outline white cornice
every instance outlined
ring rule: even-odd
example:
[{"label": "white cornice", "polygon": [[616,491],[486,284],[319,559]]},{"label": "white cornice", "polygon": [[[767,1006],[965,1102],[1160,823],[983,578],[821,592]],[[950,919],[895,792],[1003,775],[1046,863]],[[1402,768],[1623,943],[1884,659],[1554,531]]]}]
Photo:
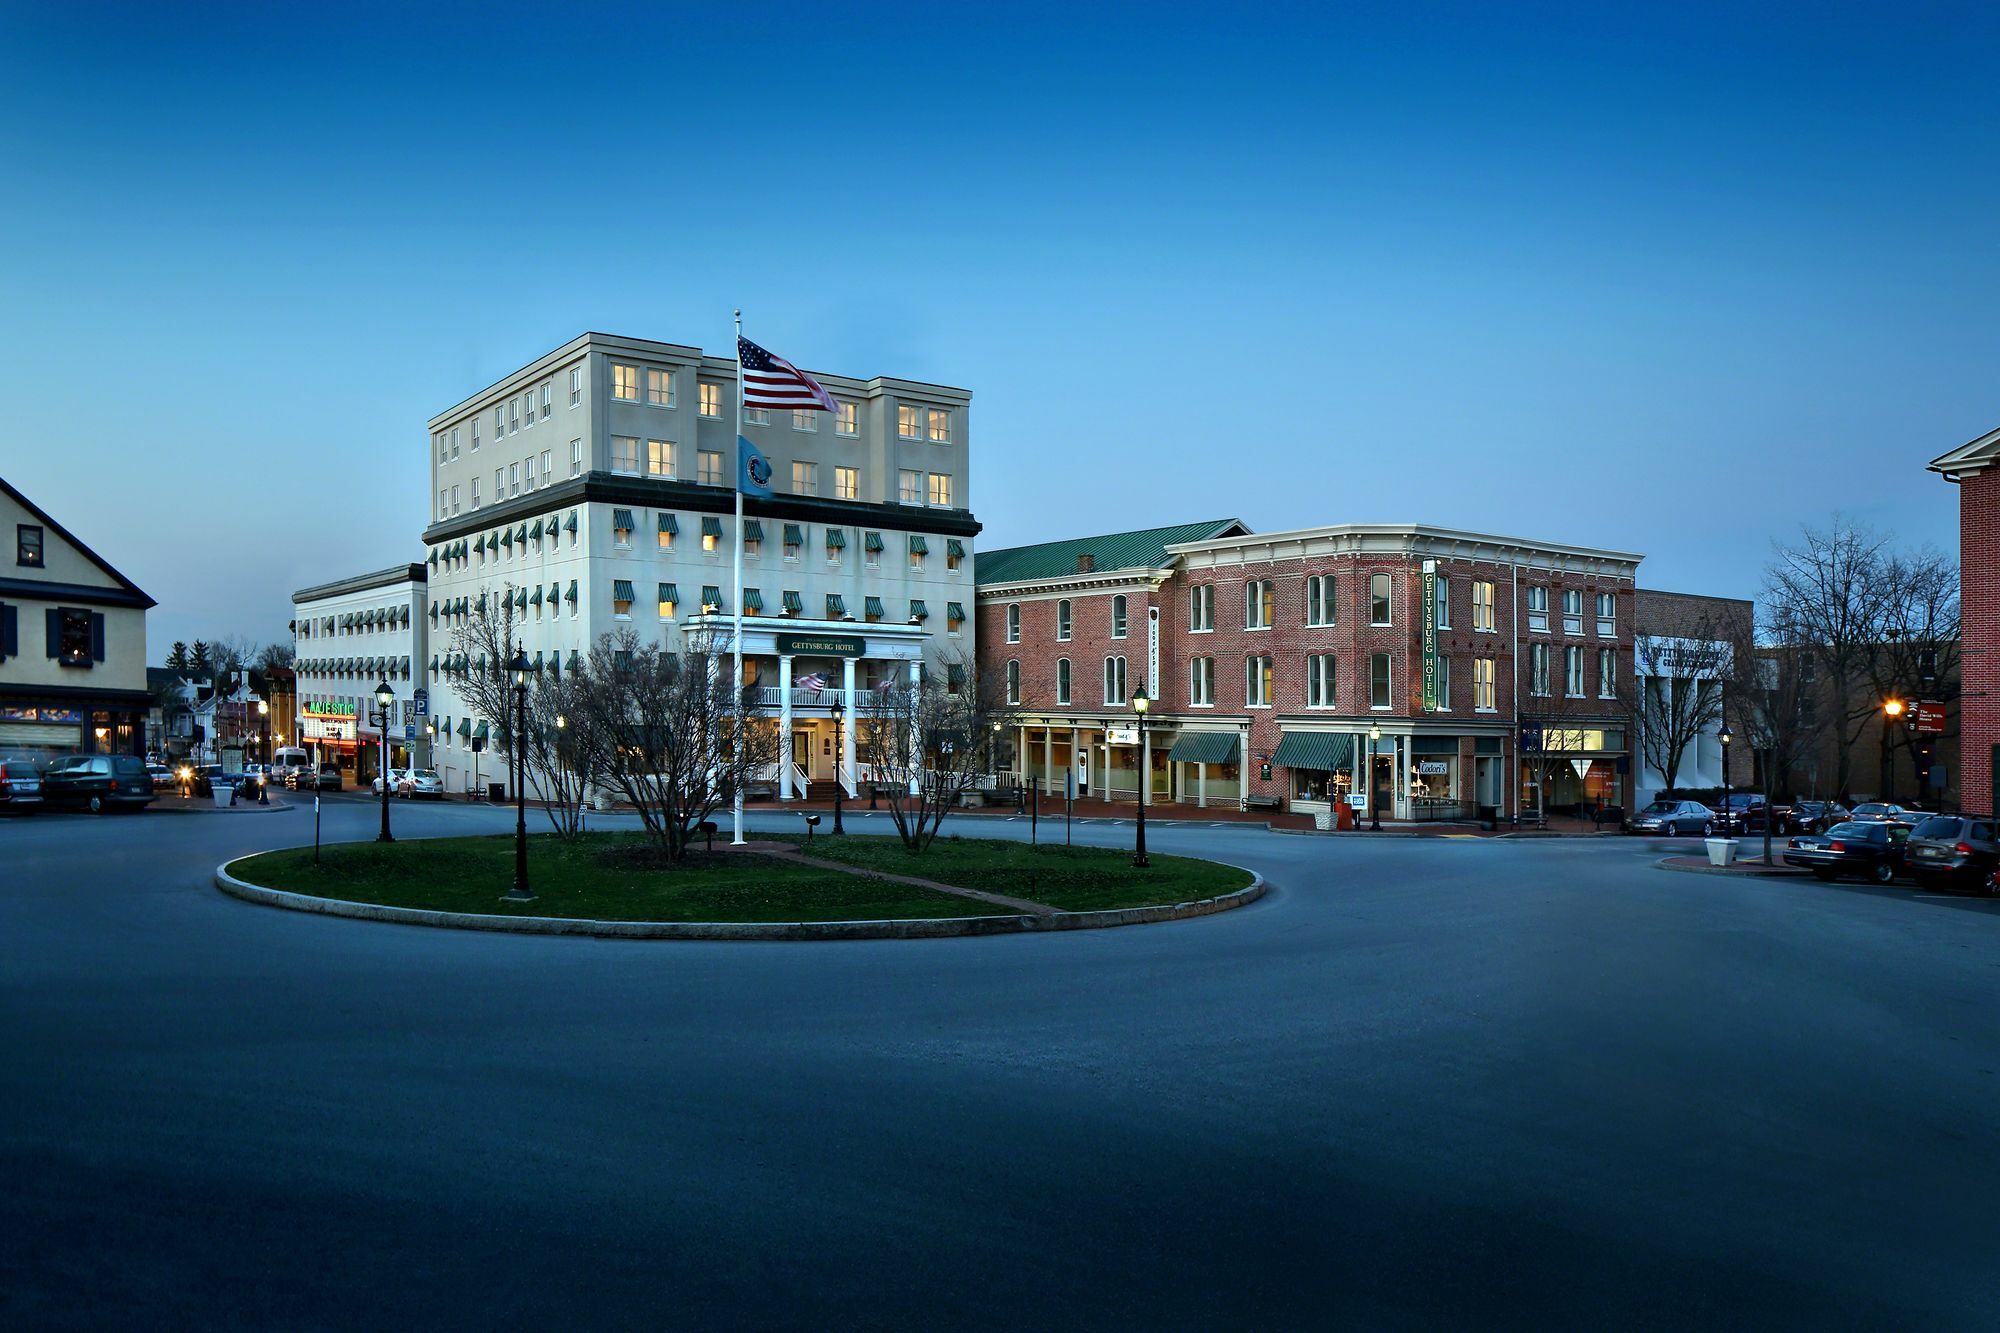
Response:
[{"label": "white cornice", "polygon": [[1927,470],[1939,473],[1952,481],[1977,474],[2000,461],[2000,429],[1996,429],[1940,456],[1927,465]]},{"label": "white cornice", "polygon": [[1340,524],[1280,532],[1221,538],[1171,545],[1165,548],[1192,568],[1338,556],[1382,555],[1449,560],[1476,560],[1632,579],[1643,556],[1637,553],[1420,525],[1372,524]]}]

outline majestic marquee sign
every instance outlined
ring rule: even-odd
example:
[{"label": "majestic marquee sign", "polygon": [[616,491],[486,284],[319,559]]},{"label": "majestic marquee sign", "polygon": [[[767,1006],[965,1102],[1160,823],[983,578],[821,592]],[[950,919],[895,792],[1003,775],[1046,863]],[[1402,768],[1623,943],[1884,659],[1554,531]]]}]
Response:
[{"label": "majestic marquee sign", "polygon": [[1438,707],[1438,683],[1439,661],[1437,635],[1437,597],[1438,577],[1436,561],[1427,559],[1422,565],[1422,711],[1435,712]]},{"label": "majestic marquee sign", "polygon": [[301,739],[309,741],[315,740],[352,742],[356,740],[356,722],[352,716],[339,719],[307,715],[301,719]]},{"label": "majestic marquee sign", "polygon": [[344,704],[327,701],[307,701],[301,705],[304,714],[352,720],[356,715]]},{"label": "majestic marquee sign", "polygon": [[780,633],[775,636],[776,652],[782,655],[806,655],[857,658],[865,656],[865,639],[859,636],[812,634]]}]

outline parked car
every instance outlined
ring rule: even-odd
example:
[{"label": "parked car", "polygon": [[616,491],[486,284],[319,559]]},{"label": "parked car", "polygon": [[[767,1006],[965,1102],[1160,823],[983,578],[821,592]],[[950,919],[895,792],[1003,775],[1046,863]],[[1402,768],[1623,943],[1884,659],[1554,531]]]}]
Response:
[{"label": "parked car", "polygon": [[1913,826],[1920,813],[1895,803],[1866,802],[1855,805],[1850,818],[1859,822],[1895,822]]},{"label": "parked car", "polygon": [[1764,796],[1754,793],[1734,793],[1714,809],[1713,817],[1704,828],[1704,833],[1713,836],[1730,836],[1763,832],[1771,817]]},{"label": "parked car", "polygon": [[383,791],[385,778],[392,793],[397,792],[408,770],[399,770],[391,768],[384,774],[379,774],[370,780],[370,792],[379,795]]},{"label": "parked car", "polygon": [[1801,801],[1795,803],[1784,812],[1781,824],[1782,831],[1789,833],[1818,832],[1852,818],[1852,814],[1845,806],[1833,801]]},{"label": "parked car", "polygon": [[1878,884],[1889,884],[1904,867],[1904,853],[1910,830],[1905,825],[1880,820],[1868,822],[1850,821],[1835,825],[1825,833],[1792,836],[1782,857],[1786,864],[1808,868],[1819,879],[1832,880],[1843,874],[1854,874]]},{"label": "parked car", "polygon": [[0,808],[27,811],[43,804],[43,767],[39,761],[23,756],[0,759]]},{"label": "parked car", "polygon": [[442,780],[434,770],[424,769],[409,769],[403,771],[397,780],[396,793],[406,799],[425,798],[442,800],[444,795]]},{"label": "parked car", "polygon": [[1702,831],[1714,818],[1714,812],[1698,802],[1683,800],[1660,800],[1653,802],[1636,813],[1626,826],[1631,832],[1677,835],[1691,834]]},{"label": "parked car", "polygon": [[95,814],[117,808],[141,808],[155,800],[151,777],[143,760],[131,755],[67,755],[52,760],[44,770],[43,795],[51,805],[82,806]]},{"label": "parked car", "polygon": [[1931,815],[1922,819],[1913,827],[1905,850],[1906,862],[1912,878],[1926,887],[1941,886],[1982,890],[1989,889],[1995,870],[2000,870],[2000,842],[1994,821],[1960,816]]},{"label": "parked car", "polygon": [[156,792],[172,788],[178,782],[175,770],[163,764],[150,761],[147,766],[152,785]]},{"label": "parked car", "polygon": [[342,778],[339,766],[332,764],[322,764],[311,784],[314,790],[342,791]]}]

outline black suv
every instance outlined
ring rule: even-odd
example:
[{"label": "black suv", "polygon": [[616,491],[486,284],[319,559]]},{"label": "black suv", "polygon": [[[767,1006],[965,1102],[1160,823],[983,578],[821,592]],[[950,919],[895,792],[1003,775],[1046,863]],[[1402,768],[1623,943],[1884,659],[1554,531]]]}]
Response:
[{"label": "black suv", "polygon": [[1933,815],[1919,818],[1906,845],[1906,864],[1912,876],[1925,887],[1936,886],[1991,890],[1990,878],[2000,867],[2000,842],[1994,821],[1972,817]]},{"label": "black suv", "polygon": [[51,760],[44,771],[43,796],[50,805],[81,805],[94,814],[120,807],[139,809],[155,800],[151,775],[144,761],[132,755],[67,755]]}]

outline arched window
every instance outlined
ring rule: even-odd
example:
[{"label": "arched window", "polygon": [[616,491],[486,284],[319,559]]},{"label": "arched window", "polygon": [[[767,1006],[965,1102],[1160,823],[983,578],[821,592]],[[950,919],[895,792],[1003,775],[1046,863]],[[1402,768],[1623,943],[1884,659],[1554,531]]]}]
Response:
[{"label": "arched window", "polygon": [[1056,637],[1058,641],[1070,641],[1072,628],[1071,617],[1072,606],[1070,599],[1059,599],[1057,603],[1057,626]]},{"label": "arched window", "polygon": [[1121,639],[1127,637],[1128,623],[1128,614],[1127,597],[1121,594],[1113,597],[1111,607],[1111,637]]},{"label": "arched window", "polygon": [[1009,660],[1006,667],[1006,699],[1009,704],[1020,704],[1020,664],[1018,660]]},{"label": "arched window", "polygon": [[1020,608],[1018,604],[1009,604],[1006,610],[1006,642],[1011,643],[1018,643],[1020,639]]},{"label": "arched window", "polygon": [[1071,661],[1065,657],[1057,661],[1057,704],[1066,705],[1071,704]]}]

